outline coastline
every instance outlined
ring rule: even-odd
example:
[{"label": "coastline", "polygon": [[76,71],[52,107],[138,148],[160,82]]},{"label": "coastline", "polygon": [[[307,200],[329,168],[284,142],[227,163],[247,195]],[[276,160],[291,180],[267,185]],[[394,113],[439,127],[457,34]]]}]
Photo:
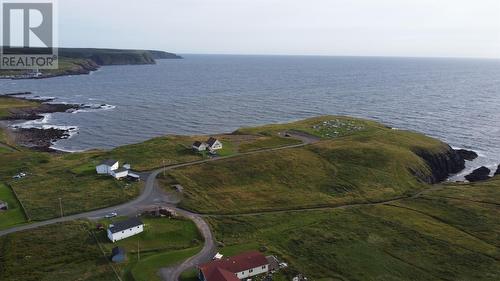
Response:
[{"label": "coastline", "polygon": [[[38,104],[38,106],[22,108],[14,108],[9,110],[10,114],[0,119],[0,126],[5,132],[9,139],[18,145],[39,151],[50,152],[61,152],[51,147],[55,142],[62,139],[67,139],[77,132],[77,127],[73,126],[57,126],[43,125],[45,119],[53,113],[62,112],[72,112],[83,109],[88,108],[88,106],[81,104],[73,104],[55,103],[53,98],[46,98],[37,96],[31,97],[25,97],[32,94],[31,92],[20,92],[0,95],[0,97],[5,97],[18,100],[33,102]],[[35,126],[29,122],[37,122],[42,126]]]}]

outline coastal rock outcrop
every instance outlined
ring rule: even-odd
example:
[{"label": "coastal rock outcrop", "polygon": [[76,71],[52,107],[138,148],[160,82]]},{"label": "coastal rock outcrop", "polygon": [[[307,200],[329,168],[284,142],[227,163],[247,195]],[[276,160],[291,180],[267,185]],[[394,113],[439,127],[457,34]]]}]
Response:
[{"label": "coastal rock outcrop", "polygon": [[475,170],[470,174],[466,176],[464,178],[470,182],[483,181],[489,179],[490,177],[489,175],[491,171],[490,169],[484,166],[481,167]]},{"label": "coastal rock outcrop", "polygon": [[446,180],[450,174],[454,174],[462,171],[465,167],[465,161],[463,157],[455,150],[449,146],[446,149],[439,153],[435,153],[423,150],[415,151],[416,154],[423,159],[430,168],[431,174],[429,175],[425,175],[421,173],[415,175],[423,181],[432,184],[440,182]]},{"label": "coastal rock outcrop", "polygon": [[477,158],[478,156],[479,155],[475,152],[470,150],[463,149],[459,149],[455,151],[464,159],[468,161],[471,161]]},{"label": "coastal rock outcrop", "polygon": [[498,167],[494,175],[497,176],[495,175],[500,175],[500,165],[498,165]]}]

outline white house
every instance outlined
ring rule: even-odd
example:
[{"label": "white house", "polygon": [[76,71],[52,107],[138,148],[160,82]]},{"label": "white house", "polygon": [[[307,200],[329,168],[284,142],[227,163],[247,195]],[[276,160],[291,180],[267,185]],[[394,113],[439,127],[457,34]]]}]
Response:
[{"label": "white house", "polygon": [[144,223],[140,219],[136,218],[130,218],[130,219],[112,224],[109,227],[107,231],[108,237],[110,241],[115,242],[129,237],[135,235],[144,231],[143,226],[144,228]]},{"label": "white house", "polygon": [[222,143],[218,140],[216,138],[210,137],[206,143],[207,145],[207,147],[210,151],[214,151],[222,149]]},{"label": "white house", "polygon": [[104,161],[97,166],[96,165],[96,170],[98,174],[109,174],[111,175],[114,170],[118,169],[119,165],[119,163],[118,161],[109,159]]},{"label": "white house", "polygon": [[111,175],[116,179],[120,179],[125,178],[128,176],[129,172],[127,169],[123,168],[121,168],[111,171]]},{"label": "white house", "polygon": [[203,142],[197,141],[195,141],[192,146],[192,149],[195,151],[205,151],[207,148],[207,144]]},{"label": "white house", "polygon": [[237,281],[246,279],[269,271],[269,262],[263,254],[257,251],[251,251],[235,256],[212,261],[199,266],[199,279],[202,281]]}]

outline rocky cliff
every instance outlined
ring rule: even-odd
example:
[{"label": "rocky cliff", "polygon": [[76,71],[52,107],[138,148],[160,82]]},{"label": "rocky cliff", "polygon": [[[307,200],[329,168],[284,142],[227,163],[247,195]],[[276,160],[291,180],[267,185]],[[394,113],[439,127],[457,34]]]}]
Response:
[{"label": "rocky cliff", "polygon": [[421,150],[415,151],[413,152],[420,157],[425,161],[429,168],[431,173],[429,174],[418,173],[416,176],[423,181],[431,184],[440,182],[445,180],[452,174],[457,173],[461,171],[465,168],[465,160],[459,153],[449,146],[441,152],[432,152]]},{"label": "rocky cliff", "polygon": [[179,59],[181,57],[174,54],[161,51],[151,50],[133,50],[111,49],[101,49],[79,48],[61,48],[59,51],[59,56],[61,57],[81,59],[89,59],[99,65],[117,65],[154,64],[156,59]]}]

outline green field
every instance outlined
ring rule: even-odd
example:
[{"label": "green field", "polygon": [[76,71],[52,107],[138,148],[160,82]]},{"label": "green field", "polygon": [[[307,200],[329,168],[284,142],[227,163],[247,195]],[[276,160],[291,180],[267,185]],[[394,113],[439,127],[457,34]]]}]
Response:
[{"label": "green field", "polygon": [[[118,181],[108,176],[100,176],[96,174],[94,164],[88,164],[94,162],[93,158],[99,155],[94,153],[64,154],[53,154],[24,150],[5,154],[0,162],[0,179],[8,182],[16,192],[26,208],[28,218],[32,220],[43,220],[60,216],[59,197],[61,200],[64,214],[68,215],[119,204],[135,198],[140,193],[141,183],[128,183],[124,181]],[[17,180],[11,178],[20,172],[28,174],[25,178]]]},{"label": "green field", "polygon": [[[122,163],[131,163],[134,169],[140,171],[146,171],[165,166],[204,159],[207,155],[203,153],[197,153],[192,150],[191,146],[196,140],[205,141],[209,136],[166,136],[151,139],[142,143],[135,144],[119,147],[103,154],[102,159],[111,158],[118,160]],[[223,149],[216,153],[220,156],[228,156],[243,152],[247,152],[253,150],[276,147],[293,144],[297,144],[299,141],[287,138],[275,136],[228,134],[215,136],[223,143]]]},{"label": "green field", "polygon": [[[125,239],[113,244],[107,240],[105,231],[96,231],[93,224],[82,221],[52,225],[8,235],[0,238],[0,280],[11,281],[20,281],[84,280],[101,281],[118,280],[111,266],[113,267],[123,280],[134,281],[142,281],[159,280],[157,273],[160,268],[168,266],[195,254],[201,249],[201,238],[193,222],[181,219],[155,218],[144,218],[146,226],[144,233]],[[126,249],[128,258],[127,262],[119,264],[112,264],[107,261],[114,246],[121,246]],[[140,260],[137,259],[137,244],[140,244]],[[96,240],[91,231],[95,233]]]},{"label": "green field", "polygon": [[0,200],[8,203],[9,207],[8,211],[0,211],[0,230],[14,226],[26,222],[26,218],[22,209],[19,203],[11,189],[4,184],[0,183]]},{"label": "green field", "polygon": [[160,277],[158,276],[158,272],[159,268],[166,267],[175,264],[184,260],[194,255],[200,251],[202,247],[195,247],[182,250],[171,251],[149,256],[143,259],[138,263],[131,269],[131,274],[133,277],[134,281],[161,281]]},{"label": "green field", "polygon": [[0,119],[4,118],[10,115],[10,111],[9,110],[13,108],[18,108],[35,107],[39,105],[39,103],[33,101],[29,101],[15,98],[7,96],[0,96]]},{"label": "green field", "polygon": [[[210,221],[217,235],[217,239],[227,246],[242,245],[254,243],[268,248],[291,265],[290,274],[300,272],[315,280],[498,280],[500,276],[500,213],[498,207],[500,200],[500,178],[491,182],[472,186],[473,190],[469,191],[470,186],[448,186],[442,190],[426,192],[424,196],[414,199],[403,200],[386,205],[368,206],[339,209],[250,216],[212,217]],[[462,198],[468,193],[487,195],[496,204],[472,202],[466,199],[442,199],[441,193],[450,193]]]},{"label": "green field", "polygon": [[[449,148],[444,143],[417,133],[391,129],[367,121],[362,124],[362,129],[340,137],[325,138],[318,143],[303,147],[248,155],[174,170],[169,173],[169,177],[183,186],[185,190],[184,199],[180,204],[185,208],[203,213],[218,213],[223,214],[242,213],[303,208],[314,208],[366,202],[376,202],[410,195],[428,187],[416,178],[414,174],[429,175],[430,171],[425,162],[414,153],[423,150],[433,153],[445,152]],[[331,116],[302,121],[298,127],[296,123],[251,129],[251,133],[273,133],[284,130],[305,130],[302,124],[323,124],[324,120],[333,120]],[[247,128],[244,133],[249,133]]]},{"label": "green field", "polygon": [[[98,236],[103,246],[110,252],[113,247],[118,246],[124,247],[126,249],[130,252],[137,252],[138,242],[142,253],[143,252],[151,252],[167,250],[173,250],[189,248],[200,244],[202,240],[194,223],[188,220],[181,219],[159,218],[142,218],[143,222],[145,223],[144,232],[129,238],[113,243],[110,242],[107,237],[105,231],[101,231]],[[109,221],[105,221],[105,223],[110,223]],[[117,219],[118,221],[122,219]]]},{"label": "green field", "polygon": [[6,236],[0,238],[0,281],[51,281],[55,280],[76,281],[104,281],[117,280],[109,264],[103,255],[94,239],[87,230],[87,224],[82,222],[72,222],[47,226]]}]

